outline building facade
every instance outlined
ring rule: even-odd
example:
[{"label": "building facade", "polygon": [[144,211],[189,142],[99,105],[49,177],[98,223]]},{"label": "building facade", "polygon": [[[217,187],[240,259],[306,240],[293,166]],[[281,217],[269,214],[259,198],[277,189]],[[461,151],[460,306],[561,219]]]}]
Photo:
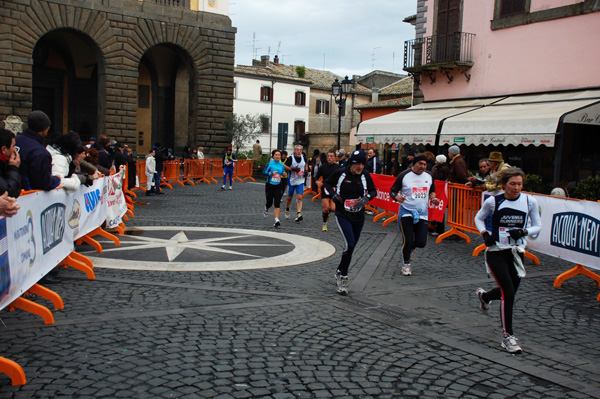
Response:
[{"label": "building facade", "polygon": [[3,56],[0,65],[0,115],[4,118],[9,115],[18,115],[23,121],[32,109],[42,109],[52,118],[54,132],[78,131],[84,140],[106,133],[111,139],[129,144],[139,154],[146,154],[157,141],[178,153],[186,145],[202,145],[208,153],[219,153],[227,145],[222,121],[233,109],[233,72],[236,29],[232,27],[228,12],[228,0],[141,1],[137,0],[31,0],[7,1],[0,8],[3,24],[0,34]]}]

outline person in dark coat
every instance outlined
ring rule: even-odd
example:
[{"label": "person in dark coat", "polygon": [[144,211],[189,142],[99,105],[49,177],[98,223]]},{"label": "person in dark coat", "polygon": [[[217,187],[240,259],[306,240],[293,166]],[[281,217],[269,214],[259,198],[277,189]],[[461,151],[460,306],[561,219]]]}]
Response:
[{"label": "person in dark coat", "polygon": [[52,175],[52,159],[50,154],[44,146],[43,142],[49,131],[51,124],[49,117],[42,111],[36,110],[29,114],[27,118],[28,128],[16,137],[16,144],[19,148],[19,153],[21,160],[19,169],[21,176],[21,187],[26,190],[30,190],[35,189],[48,191],[60,186],[60,177]]},{"label": "person in dark coat", "polygon": [[19,170],[20,160],[19,153],[15,148],[15,134],[7,129],[0,129],[0,194],[8,193],[9,197],[17,198],[20,194],[21,188],[21,176]]},{"label": "person in dark coat", "polygon": [[113,166],[113,160],[111,155],[108,151],[108,147],[110,143],[110,139],[105,135],[101,135],[96,143],[90,146],[98,151],[98,164],[104,168],[110,170]]},{"label": "person in dark coat", "polygon": [[164,154],[164,149],[162,148],[160,143],[157,142],[154,147],[155,153],[156,170],[155,175],[155,192],[160,195],[163,194],[162,190],[160,187],[164,166],[163,164],[165,160],[168,160],[168,155]]}]

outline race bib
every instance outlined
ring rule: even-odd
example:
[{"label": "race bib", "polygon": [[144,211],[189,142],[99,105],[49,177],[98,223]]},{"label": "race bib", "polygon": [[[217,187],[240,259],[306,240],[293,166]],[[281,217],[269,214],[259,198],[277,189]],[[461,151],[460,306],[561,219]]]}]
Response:
[{"label": "race bib", "polygon": [[509,229],[504,227],[500,227],[498,231],[499,233],[499,242],[502,244],[506,245],[510,245],[512,240],[509,234]]},{"label": "race bib", "polygon": [[358,198],[356,199],[349,199],[344,201],[344,206],[345,210],[349,211],[361,200]]},{"label": "race bib", "polygon": [[271,183],[274,184],[279,184],[281,181],[281,176],[278,174],[273,174],[271,178]]},{"label": "race bib", "polygon": [[412,190],[412,198],[415,199],[426,199],[427,197],[427,187],[413,187]]}]

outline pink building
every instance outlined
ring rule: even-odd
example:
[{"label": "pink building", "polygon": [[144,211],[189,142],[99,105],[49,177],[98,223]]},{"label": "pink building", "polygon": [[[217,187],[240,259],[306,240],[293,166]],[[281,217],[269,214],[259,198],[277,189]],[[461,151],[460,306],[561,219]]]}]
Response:
[{"label": "pink building", "polygon": [[417,16],[410,18],[416,29],[416,39],[405,42],[405,70],[415,77],[418,99],[421,91],[424,102],[408,109],[360,123],[357,140],[393,143],[402,151],[411,147],[445,154],[449,145],[457,144],[469,162],[470,169],[474,169],[478,159],[487,156],[490,151],[503,151],[505,161],[530,173],[542,175],[548,186],[564,182],[575,182],[600,172],[600,54],[597,49],[597,42],[600,37],[600,4],[594,0],[417,0]]}]

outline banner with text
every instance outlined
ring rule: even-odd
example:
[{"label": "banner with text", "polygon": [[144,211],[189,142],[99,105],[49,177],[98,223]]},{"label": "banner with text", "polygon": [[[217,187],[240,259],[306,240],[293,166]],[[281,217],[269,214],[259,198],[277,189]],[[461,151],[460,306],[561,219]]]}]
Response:
[{"label": "banner with text", "polygon": [[107,184],[106,197],[107,210],[106,221],[108,228],[113,228],[122,223],[122,216],[127,212],[127,207],[125,197],[123,190],[124,170],[121,170],[119,173],[109,176],[105,179]]},{"label": "banner with text", "polygon": [[398,213],[398,208],[399,204],[395,201],[389,197],[390,190],[394,183],[396,178],[392,176],[376,174],[371,174],[372,179],[377,190],[377,195],[374,199],[369,202],[369,205],[375,207],[380,208],[393,213]]},{"label": "banner with text", "polygon": [[439,205],[434,205],[430,200],[429,205],[428,216],[428,220],[432,221],[443,222],[448,201],[448,185],[446,181],[434,180],[436,197],[440,200]]},{"label": "banner with text", "polygon": [[550,196],[531,194],[537,199],[540,210],[542,227],[541,231],[537,237],[527,237],[528,247],[537,251],[585,266],[600,270],[600,202],[582,201]]}]

